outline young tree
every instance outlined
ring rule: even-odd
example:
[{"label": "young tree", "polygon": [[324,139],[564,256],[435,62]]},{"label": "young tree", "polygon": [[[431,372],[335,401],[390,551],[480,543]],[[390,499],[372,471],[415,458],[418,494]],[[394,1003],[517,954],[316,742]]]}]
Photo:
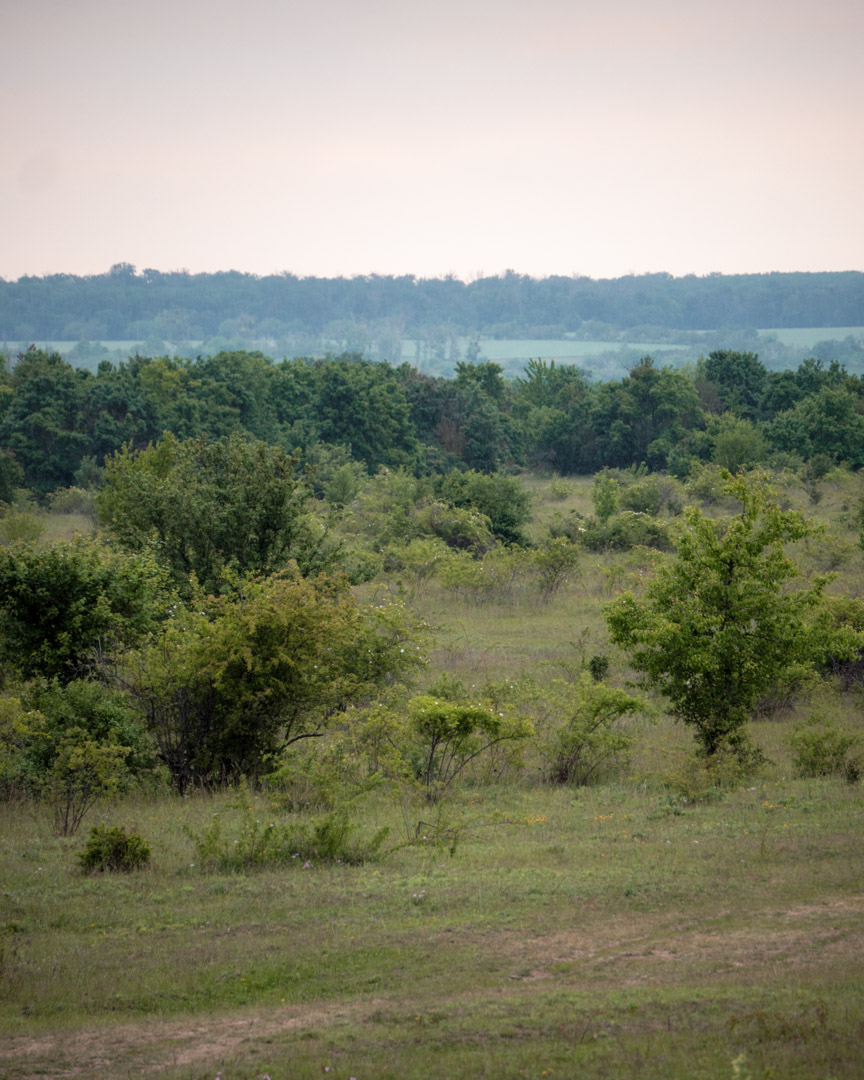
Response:
[{"label": "young tree", "polygon": [[811,530],[798,512],[781,510],[762,478],[727,477],[725,491],[741,502],[741,512],[731,520],[714,521],[693,507],[685,512],[685,524],[678,539],[678,557],[652,581],[643,601],[626,592],[606,609],[612,641],[630,651],[633,667],[644,674],[646,683],[662,692],[671,702],[673,714],[694,727],[706,756],[728,747],[742,755],[748,746],[743,729],[759,698],[783,677],[812,669],[826,654],[852,651],[854,633],[832,630],[822,594],[828,578],[817,579],[810,587],[788,588],[798,573],[783,544],[803,538]]}]

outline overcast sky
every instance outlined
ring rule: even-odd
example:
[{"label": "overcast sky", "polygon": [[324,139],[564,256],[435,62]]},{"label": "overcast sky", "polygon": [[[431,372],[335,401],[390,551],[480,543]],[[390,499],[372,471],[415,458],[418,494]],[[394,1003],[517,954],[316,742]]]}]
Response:
[{"label": "overcast sky", "polygon": [[494,0],[103,0],[0,0],[2,169],[0,173],[0,275],[103,272],[120,260],[161,270],[281,272],[327,276],[374,273],[489,275],[507,268],[539,276],[578,273],[598,277],[650,271],[686,273],[864,269],[864,2],[857,0]]}]

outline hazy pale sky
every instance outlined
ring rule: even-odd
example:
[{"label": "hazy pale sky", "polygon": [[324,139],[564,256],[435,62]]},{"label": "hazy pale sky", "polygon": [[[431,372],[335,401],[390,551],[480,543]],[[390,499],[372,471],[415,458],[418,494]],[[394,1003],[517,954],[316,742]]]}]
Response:
[{"label": "hazy pale sky", "polygon": [[0,275],[103,272],[118,261],[164,270],[281,272],[327,276],[372,273],[491,275],[507,268],[539,276],[578,273],[598,277],[650,271],[686,273],[864,269],[864,1],[856,0],[535,0],[222,0],[0,0],[3,167],[0,173]]}]

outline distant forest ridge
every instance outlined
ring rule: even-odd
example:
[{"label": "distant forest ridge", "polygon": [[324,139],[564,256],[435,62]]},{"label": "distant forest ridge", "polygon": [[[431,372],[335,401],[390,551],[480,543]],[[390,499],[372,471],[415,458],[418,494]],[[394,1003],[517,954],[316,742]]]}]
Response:
[{"label": "distant forest ridge", "polygon": [[468,282],[452,277],[430,279],[377,275],[331,278],[299,277],[289,273],[261,276],[233,271],[210,273],[165,272],[119,263],[103,274],[84,276],[57,274],[0,282],[0,341],[51,340],[143,340],[200,341],[220,334],[232,337],[322,335],[345,339],[344,324],[381,329],[387,323],[397,336],[422,337],[433,327],[447,327],[451,333],[506,337],[596,336],[599,328],[655,328],[684,331],[748,328],[845,327],[864,326],[864,273],[858,271],[721,275],[674,277],[664,272],[607,279],[556,276],[535,278],[512,271]]}]

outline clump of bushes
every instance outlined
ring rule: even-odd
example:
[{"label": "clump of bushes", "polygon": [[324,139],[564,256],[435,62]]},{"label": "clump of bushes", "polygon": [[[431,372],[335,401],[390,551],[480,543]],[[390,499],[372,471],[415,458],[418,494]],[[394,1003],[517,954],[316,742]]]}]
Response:
[{"label": "clump of bushes", "polygon": [[188,832],[197,853],[199,866],[206,869],[239,872],[271,866],[310,866],[316,863],[342,863],[358,865],[377,858],[390,831],[385,825],[368,836],[358,836],[358,826],[351,821],[346,809],[340,809],[309,822],[269,821],[247,817],[239,831],[230,835],[223,832],[222,820],[217,814],[211,824],[201,833]]},{"label": "clump of bushes", "polygon": [[855,736],[842,731],[830,720],[816,714],[796,729],[790,739],[794,765],[799,776],[812,778],[844,774],[851,784],[860,780],[864,765],[861,755],[851,754],[858,741]]},{"label": "clump of bushes", "polygon": [[151,854],[149,844],[137,833],[126,833],[122,827],[93,826],[84,850],[77,855],[82,871],[87,874],[98,872],[131,872],[142,868],[149,863]]}]

